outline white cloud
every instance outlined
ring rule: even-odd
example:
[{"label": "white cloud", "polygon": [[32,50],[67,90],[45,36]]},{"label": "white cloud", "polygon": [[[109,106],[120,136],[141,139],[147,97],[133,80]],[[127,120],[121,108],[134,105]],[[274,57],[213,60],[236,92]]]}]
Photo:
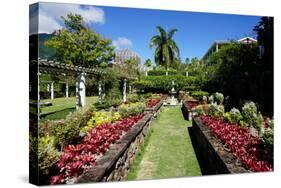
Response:
[{"label": "white cloud", "polygon": [[117,39],[112,41],[112,43],[116,48],[118,50],[124,49],[128,49],[132,48],[133,44],[132,45],[132,41],[125,37],[118,37]]},{"label": "white cloud", "polygon": [[[54,30],[59,29],[63,26],[61,16],[65,17],[68,13],[81,14],[84,19],[84,20],[87,24],[94,23],[98,23],[102,24],[105,23],[105,16],[104,11],[100,8],[99,8],[92,6],[85,6],[83,7],[79,5],[75,4],[52,3],[51,3],[39,3],[39,25],[38,32],[41,33],[52,33]],[[34,17],[37,15],[35,14],[31,14],[30,23],[30,34],[38,33],[37,32],[36,30],[32,24],[36,24]]]}]

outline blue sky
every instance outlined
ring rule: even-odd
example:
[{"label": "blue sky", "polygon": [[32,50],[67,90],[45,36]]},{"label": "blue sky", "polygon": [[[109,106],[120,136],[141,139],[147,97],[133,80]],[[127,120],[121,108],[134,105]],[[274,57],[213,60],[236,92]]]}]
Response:
[{"label": "blue sky", "polygon": [[260,16],[249,16],[222,14],[201,13],[191,12],[144,9],[121,8],[113,7],[81,6],[72,4],[40,3],[39,8],[39,32],[50,32],[55,29],[62,27],[60,16],[69,12],[74,12],[82,14],[86,19],[88,25],[94,30],[106,37],[111,39],[114,45],[119,49],[128,48],[138,53],[143,61],[149,57],[153,62],[153,49],[149,49],[149,44],[150,38],[156,34],[156,26],[160,26],[168,30],[176,27],[179,31],[174,35],[174,39],[177,43],[180,50],[181,59],[196,57],[201,58],[215,40],[239,39],[246,36],[254,36],[252,29],[259,22]]}]

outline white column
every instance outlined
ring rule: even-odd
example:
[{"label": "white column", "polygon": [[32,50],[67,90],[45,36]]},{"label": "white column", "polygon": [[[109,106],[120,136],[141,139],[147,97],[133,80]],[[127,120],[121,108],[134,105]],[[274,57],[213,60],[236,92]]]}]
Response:
[{"label": "white column", "polygon": [[219,48],[218,47],[218,43],[216,43],[216,51],[214,52],[218,52]]},{"label": "white column", "polygon": [[186,77],[188,77],[188,72],[186,72]]},{"label": "white column", "polygon": [[168,71],[166,71],[166,76],[168,76]]},{"label": "white column", "polygon": [[102,88],[101,81],[99,81],[98,84],[98,92],[99,100],[99,104],[103,103],[102,102]]},{"label": "white column", "polygon": [[52,80],[51,85],[51,100],[55,99],[54,98],[54,82]]},{"label": "white column", "polygon": [[126,79],[124,79],[123,88],[123,102],[126,102],[126,86],[127,88],[126,84],[127,85],[126,81],[127,83]]},{"label": "white column", "polygon": [[76,83],[76,108],[83,107],[86,105],[86,92],[85,77],[85,73],[81,73],[78,77]]},{"label": "white column", "polygon": [[148,76],[148,72],[146,70],[145,72],[145,76]]},{"label": "white column", "polygon": [[47,92],[50,92],[50,85],[51,84],[47,83]]},{"label": "white column", "polygon": [[67,81],[66,83],[66,93],[65,94],[67,99],[69,96],[69,86]]}]

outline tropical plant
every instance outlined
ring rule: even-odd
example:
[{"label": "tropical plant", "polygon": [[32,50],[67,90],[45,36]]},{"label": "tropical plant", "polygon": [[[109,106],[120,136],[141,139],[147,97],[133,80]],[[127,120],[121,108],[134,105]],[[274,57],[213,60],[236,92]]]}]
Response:
[{"label": "tropical plant", "polygon": [[154,54],[155,62],[158,66],[159,65],[165,66],[166,70],[168,70],[168,67],[172,64],[174,63],[176,58],[179,58],[179,49],[175,41],[172,39],[174,35],[177,31],[177,29],[172,29],[169,31],[168,32],[163,29],[162,27],[158,26],[157,27],[158,35],[153,36],[150,41],[150,48],[155,47],[155,52]]},{"label": "tropical plant", "polygon": [[243,118],[248,125],[252,126],[258,130],[260,130],[263,126],[263,118],[260,112],[258,112],[257,108],[255,103],[251,101],[244,104],[242,108],[242,114]]}]

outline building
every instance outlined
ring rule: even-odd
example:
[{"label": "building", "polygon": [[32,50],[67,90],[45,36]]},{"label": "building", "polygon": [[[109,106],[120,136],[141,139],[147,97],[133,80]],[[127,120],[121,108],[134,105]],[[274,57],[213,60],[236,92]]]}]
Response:
[{"label": "building", "polygon": [[249,37],[246,37],[242,38],[236,41],[229,40],[221,41],[215,41],[208,50],[205,54],[202,59],[203,62],[206,62],[214,53],[219,51],[222,47],[223,46],[233,42],[236,42],[248,44],[256,43],[257,41],[256,39]]},{"label": "building", "polygon": [[136,60],[139,64],[141,60],[139,56],[136,52],[126,49],[124,50],[120,50],[116,51],[115,56],[114,62],[119,63],[123,63],[127,60]]}]

